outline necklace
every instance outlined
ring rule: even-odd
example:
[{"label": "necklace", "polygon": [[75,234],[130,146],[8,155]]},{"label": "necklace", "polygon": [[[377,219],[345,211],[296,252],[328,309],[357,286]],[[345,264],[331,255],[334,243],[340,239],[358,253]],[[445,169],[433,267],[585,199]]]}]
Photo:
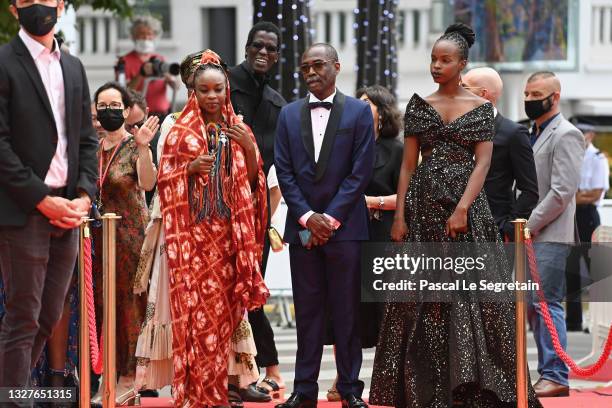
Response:
[{"label": "necklace", "polygon": [[103,165],[103,156],[105,151],[110,151],[112,146],[108,149],[104,149],[105,139],[103,139],[102,144],[103,144],[102,149],[100,153],[99,164],[99,173],[100,177],[98,180],[98,188],[99,190],[97,202],[96,204],[99,212],[102,213],[103,207],[102,198],[103,186],[107,176],[112,163],[114,159],[120,148],[124,145],[123,141],[127,138],[124,136],[114,147],[113,151],[104,170],[102,169]]}]

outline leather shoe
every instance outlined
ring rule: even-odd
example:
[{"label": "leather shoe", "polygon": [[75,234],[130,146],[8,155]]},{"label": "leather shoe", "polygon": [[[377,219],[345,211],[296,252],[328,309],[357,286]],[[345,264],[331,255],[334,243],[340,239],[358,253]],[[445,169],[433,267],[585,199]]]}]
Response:
[{"label": "leather shoe", "polygon": [[273,399],[269,394],[262,392],[258,390],[255,384],[251,384],[245,389],[240,389],[240,395],[243,401],[248,402],[269,402]]},{"label": "leather shoe", "polygon": [[308,398],[304,395],[299,393],[294,392],[284,403],[278,404],[274,408],[317,408],[317,401]]},{"label": "leather shoe", "polygon": [[368,405],[359,397],[357,397],[351,394],[347,394],[349,395],[345,395],[342,399],[342,407],[345,408],[368,408]]},{"label": "leather shoe", "polygon": [[542,378],[540,378],[533,387],[538,398],[559,397],[565,397],[569,396],[569,387],[564,385],[559,384],[549,380]]}]

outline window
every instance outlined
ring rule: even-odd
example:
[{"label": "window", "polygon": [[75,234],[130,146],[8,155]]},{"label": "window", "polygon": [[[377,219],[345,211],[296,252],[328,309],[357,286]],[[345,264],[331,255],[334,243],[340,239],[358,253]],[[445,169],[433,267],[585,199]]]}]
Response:
[{"label": "window", "polygon": [[420,34],[421,14],[419,10],[413,10],[412,17],[413,15],[413,31],[414,47],[417,47],[420,42]]},{"label": "window", "polygon": [[325,15],[324,16],[325,30],[324,28],[325,34],[325,42],[327,43],[331,43],[331,13],[327,12],[323,14]]},{"label": "window", "polygon": [[346,43],[346,16],[344,12],[340,12],[339,15],[339,31],[340,29],[339,36],[339,41],[341,46],[343,47]]},{"label": "window", "polygon": [[405,41],[405,32],[406,12],[403,10],[399,12],[399,18],[397,26],[397,30],[398,36],[397,38],[400,45],[403,45]]}]

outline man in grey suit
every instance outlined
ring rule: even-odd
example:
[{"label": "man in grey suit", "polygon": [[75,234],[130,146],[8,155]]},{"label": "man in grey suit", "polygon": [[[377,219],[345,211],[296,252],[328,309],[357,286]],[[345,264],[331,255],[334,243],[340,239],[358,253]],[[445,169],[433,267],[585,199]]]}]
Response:
[{"label": "man in grey suit", "polygon": [[[561,83],[554,73],[544,71],[531,74],[525,87],[525,109],[527,116],[535,122],[531,134],[538,183],[539,203],[532,212],[527,224],[534,237],[538,270],[541,278],[549,309],[562,346],[565,350],[567,342],[564,312],[561,302],[565,294],[565,266],[571,243],[575,242],[576,233],[574,220],[576,207],[575,195],[578,188],[585,147],[584,137],[580,131],[564,118],[560,111]],[[534,387],[538,397],[548,397],[565,396],[569,395],[568,376],[568,369],[554,351],[550,335],[544,323],[540,308],[535,298],[529,309],[530,320],[538,350],[538,371],[540,378]]]}]

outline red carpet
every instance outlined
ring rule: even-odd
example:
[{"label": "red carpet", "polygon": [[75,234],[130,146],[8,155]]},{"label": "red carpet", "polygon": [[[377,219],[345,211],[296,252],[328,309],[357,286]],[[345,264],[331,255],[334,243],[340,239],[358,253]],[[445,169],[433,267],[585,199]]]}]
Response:
[{"label": "red carpet", "polygon": [[[612,387],[607,388],[600,388],[592,390],[572,391],[570,397],[564,398],[550,398],[540,400],[545,408],[612,408]],[[168,398],[143,398],[141,402],[143,407],[156,408],[162,408],[172,407]],[[246,403],[245,408],[273,408],[276,403]],[[323,408],[339,408],[341,403],[335,402],[319,401],[318,407]]]}]

